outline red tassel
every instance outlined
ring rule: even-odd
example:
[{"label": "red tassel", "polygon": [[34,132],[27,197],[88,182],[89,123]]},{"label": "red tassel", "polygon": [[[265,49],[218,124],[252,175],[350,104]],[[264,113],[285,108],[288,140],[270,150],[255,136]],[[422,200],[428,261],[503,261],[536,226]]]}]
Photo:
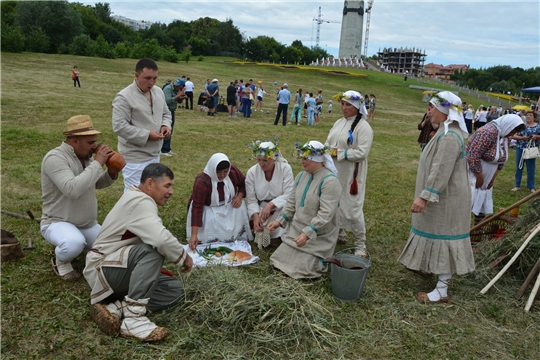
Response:
[{"label": "red tassel", "polygon": [[166,269],[161,269],[160,273],[168,276],[173,277],[174,277],[174,273],[173,273],[170,271]]},{"label": "red tassel", "polygon": [[351,184],[350,189],[350,194],[353,195],[357,195],[358,193],[358,186],[356,178],[355,178]]},{"label": "red tassel", "polygon": [[350,190],[350,194],[353,195],[357,195],[358,193],[358,186],[356,178],[357,178],[358,174],[359,162],[355,163],[355,168],[353,174],[353,182],[351,183]]}]

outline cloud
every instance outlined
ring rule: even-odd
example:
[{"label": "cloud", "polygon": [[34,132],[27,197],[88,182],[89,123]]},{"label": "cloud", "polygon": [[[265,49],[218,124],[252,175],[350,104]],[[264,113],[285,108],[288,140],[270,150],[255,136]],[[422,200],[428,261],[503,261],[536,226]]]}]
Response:
[{"label": "cloud", "polygon": [[[474,68],[494,66],[499,64],[527,68],[540,66],[540,22],[539,17],[540,5],[537,0],[514,1],[484,0],[469,1],[463,0],[444,1],[436,0],[396,1],[374,0],[370,21],[368,56],[374,55],[380,49],[405,47],[425,50],[427,55],[426,63],[432,62],[446,65],[452,63],[469,64]],[[294,40],[301,40],[305,46],[315,46],[317,25],[315,20],[320,5],[323,19],[341,21],[342,17],[343,1],[223,1],[219,2],[197,0],[177,2],[126,1],[116,0],[109,3],[114,14],[138,20],[144,20],[168,24],[174,20],[192,21],[202,17],[209,17],[224,21],[229,17],[246,37],[269,36],[286,45],[290,45]],[[341,25],[334,23],[322,23],[320,27],[320,45],[336,57],[338,53]],[[363,30],[362,37],[362,52],[365,34]]]}]

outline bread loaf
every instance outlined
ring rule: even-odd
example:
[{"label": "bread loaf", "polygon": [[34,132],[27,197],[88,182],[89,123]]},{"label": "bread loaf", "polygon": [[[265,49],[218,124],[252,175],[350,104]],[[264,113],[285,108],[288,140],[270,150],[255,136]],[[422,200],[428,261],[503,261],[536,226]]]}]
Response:
[{"label": "bread loaf", "polygon": [[227,261],[234,262],[243,262],[248,260],[251,259],[252,255],[246,252],[238,250],[235,250],[228,254],[227,259]]}]

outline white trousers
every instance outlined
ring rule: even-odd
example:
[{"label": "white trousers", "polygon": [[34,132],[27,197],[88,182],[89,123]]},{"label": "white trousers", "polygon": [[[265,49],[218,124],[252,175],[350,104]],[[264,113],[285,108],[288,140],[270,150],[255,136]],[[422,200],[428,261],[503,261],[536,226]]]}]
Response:
[{"label": "white trousers", "polygon": [[41,226],[41,232],[46,241],[55,246],[55,253],[57,260],[67,263],[73,260],[86,248],[91,249],[101,228],[101,225],[97,224],[89,228],[79,228],[72,224],[67,222],[57,222]]},{"label": "white trousers", "polygon": [[157,157],[143,163],[126,163],[125,167],[122,170],[122,175],[124,179],[124,186],[125,184],[124,192],[128,190],[132,185],[139,186],[142,173],[145,167],[150,164],[155,163],[160,163],[160,156]]}]

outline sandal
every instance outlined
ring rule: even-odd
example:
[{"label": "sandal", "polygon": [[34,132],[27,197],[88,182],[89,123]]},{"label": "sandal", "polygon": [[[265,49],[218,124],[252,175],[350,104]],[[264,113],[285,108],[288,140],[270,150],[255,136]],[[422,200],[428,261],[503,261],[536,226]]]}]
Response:
[{"label": "sandal", "polygon": [[420,292],[415,295],[416,300],[426,303],[446,303],[448,302],[450,297],[448,296],[440,298],[438,301],[434,301],[430,300],[427,293],[425,292]]},{"label": "sandal", "polygon": [[70,272],[64,275],[60,275],[57,268],[56,262],[56,258],[54,257],[52,258],[51,259],[51,264],[53,268],[54,273],[61,279],[64,280],[73,280],[77,279],[81,277],[80,273],[75,270],[73,270]]}]

